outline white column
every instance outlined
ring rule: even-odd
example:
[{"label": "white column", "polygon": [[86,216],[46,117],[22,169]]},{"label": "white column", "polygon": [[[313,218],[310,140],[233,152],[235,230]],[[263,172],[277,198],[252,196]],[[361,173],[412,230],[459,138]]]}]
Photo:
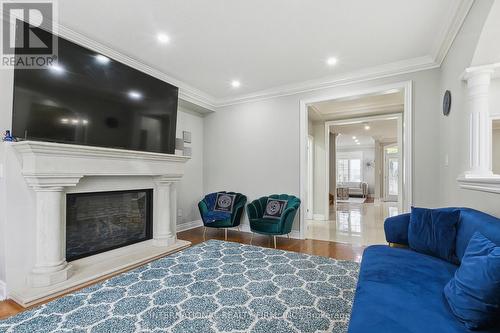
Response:
[{"label": "white column", "polygon": [[36,253],[34,266],[29,277],[29,282],[31,286],[36,287],[49,286],[67,280],[70,275],[70,267],[67,263],[65,257],[65,244],[63,244],[65,237],[64,233],[65,227],[65,220],[63,216],[63,200],[64,188],[56,186],[34,187],[36,195]]},{"label": "white column", "polygon": [[470,129],[470,169],[465,176],[489,176],[493,175],[492,171],[491,158],[492,141],[491,134],[491,120],[489,110],[489,92],[491,77],[494,71],[491,69],[483,69],[470,72],[466,76],[468,91],[468,100]]},{"label": "white column", "polygon": [[160,177],[155,179],[155,189],[153,194],[154,198],[153,217],[153,243],[157,246],[169,246],[175,244],[177,238],[176,235],[176,223],[177,207],[176,203],[177,197],[175,183],[176,180]]}]

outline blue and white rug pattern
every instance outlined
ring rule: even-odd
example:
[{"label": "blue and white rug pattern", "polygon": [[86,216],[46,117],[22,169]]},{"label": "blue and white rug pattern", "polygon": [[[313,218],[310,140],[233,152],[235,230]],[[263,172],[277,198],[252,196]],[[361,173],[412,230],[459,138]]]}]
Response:
[{"label": "blue and white rug pattern", "polygon": [[251,332],[260,333],[277,332],[346,332],[359,271],[359,264],[353,262],[229,242],[211,240],[140,267],[0,322],[0,332],[90,332],[95,333],[108,332]]}]

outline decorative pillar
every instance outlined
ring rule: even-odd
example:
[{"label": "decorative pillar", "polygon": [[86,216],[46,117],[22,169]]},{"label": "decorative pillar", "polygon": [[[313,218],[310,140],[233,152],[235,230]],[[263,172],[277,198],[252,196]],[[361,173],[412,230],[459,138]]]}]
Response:
[{"label": "decorative pillar", "polygon": [[493,176],[491,160],[492,138],[491,120],[489,110],[489,91],[491,79],[494,70],[485,68],[485,69],[476,70],[466,73],[465,79],[467,80],[468,94],[469,119],[470,125],[469,129],[470,141],[470,169],[464,176]]},{"label": "decorative pillar", "polygon": [[36,253],[34,266],[29,277],[29,284],[34,287],[40,287],[47,286],[59,283],[68,279],[70,275],[70,265],[66,262],[65,255],[65,243],[63,245],[65,225],[65,220],[63,215],[64,187],[58,186],[35,186],[33,188],[36,194]]},{"label": "decorative pillar", "polygon": [[153,221],[153,243],[157,246],[169,246],[175,244],[177,239],[176,232],[177,200],[176,186],[177,178],[162,177],[154,178],[155,186],[154,192]]}]

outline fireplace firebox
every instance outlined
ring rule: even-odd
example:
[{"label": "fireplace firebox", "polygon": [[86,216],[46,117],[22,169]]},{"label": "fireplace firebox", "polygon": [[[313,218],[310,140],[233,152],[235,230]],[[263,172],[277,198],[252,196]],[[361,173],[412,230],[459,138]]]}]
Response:
[{"label": "fireplace firebox", "polygon": [[152,200],[153,193],[152,189],[83,193],[67,194],[66,203],[66,261],[71,261],[132,244],[144,241],[152,238]]}]

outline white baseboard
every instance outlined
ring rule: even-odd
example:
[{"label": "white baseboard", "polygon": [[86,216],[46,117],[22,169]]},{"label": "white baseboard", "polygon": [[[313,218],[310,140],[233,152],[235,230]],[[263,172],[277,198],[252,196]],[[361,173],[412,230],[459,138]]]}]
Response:
[{"label": "white baseboard", "polygon": [[6,299],[7,297],[7,290],[5,282],[0,280],[0,301],[2,301]]},{"label": "white baseboard", "polygon": [[314,214],[313,216],[313,220],[322,221],[326,220],[325,219],[325,216],[322,214]]},{"label": "white baseboard", "polygon": [[188,230],[202,226],[203,226],[203,224],[202,220],[194,220],[196,221],[192,221],[183,223],[177,225],[177,232],[185,231]]}]

